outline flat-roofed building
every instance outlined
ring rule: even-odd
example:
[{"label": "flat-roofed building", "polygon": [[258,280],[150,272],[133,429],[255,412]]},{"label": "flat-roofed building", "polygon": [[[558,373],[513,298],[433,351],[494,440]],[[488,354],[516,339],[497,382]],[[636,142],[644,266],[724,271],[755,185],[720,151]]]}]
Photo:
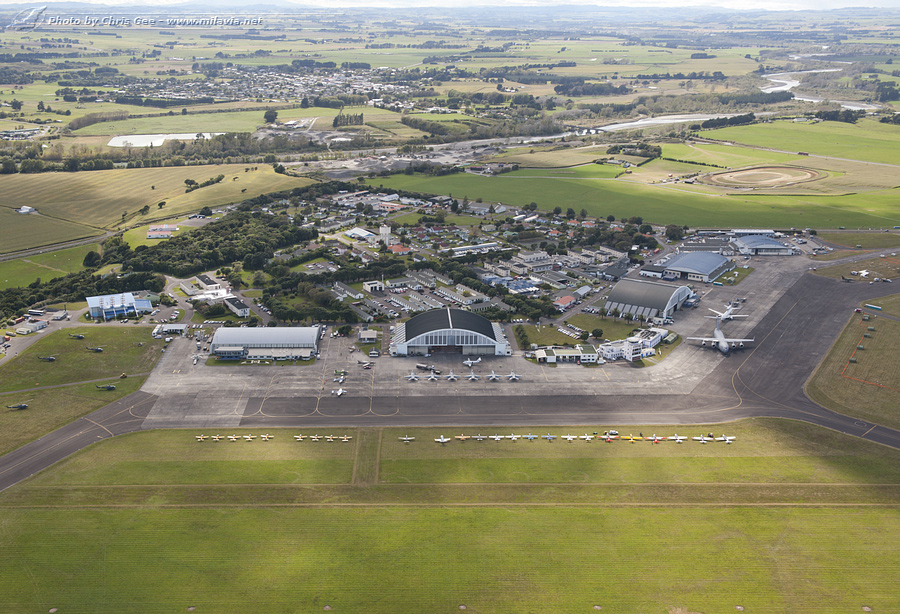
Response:
[{"label": "flat-roofed building", "polygon": [[243,359],[258,359],[277,358],[295,359],[307,357],[316,352],[320,334],[320,325],[310,327],[279,327],[267,328],[221,327],[216,331],[210,344],[210,352],[220,358]]},{"label": "flat-roofed building", "polygon": [[130,292],[125,293],[88,297],[86,298],[88,305],[88,312],[91,318],[108,320],[151,312],[153,310],[150,300],[137,298]]}]

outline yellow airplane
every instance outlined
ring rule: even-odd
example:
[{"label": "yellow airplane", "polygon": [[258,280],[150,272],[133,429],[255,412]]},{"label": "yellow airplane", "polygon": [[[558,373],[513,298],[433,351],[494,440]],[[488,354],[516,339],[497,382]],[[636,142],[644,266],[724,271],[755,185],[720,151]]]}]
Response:
[{"label": "yellow airplane", "polygon": [[202,435],[198,435],[196,436],[195,436],[197,440],[201,442],[208,438],[208,436]]},{"label": "yellow airplane", "polygon": [[644,439],[640,436],[636,437],[632,436],[634,435],[630,435],[627,437],[623,437],[622,439],[631,443],[635,443],[639,440]]},{"label": "yellow airplane", "polygon": [[266,441],[267,441],[274,438],[274,436],[267,433],[261,436],[261,440]]},{"label": "yellow airplane", "polygon": [[316,434],[316,435],[310,437],[311,441],[315,441],[317,442],[321,438],[320,436]]},{"label": "yellow airplane", "polygon": [[333,442],[335,437],[336,436],[330,435],[325,437],[326,441],[331,442]]},{"label": "yellow airplane", "polygon": [[257,436],[250,434],[246,435],[242,437],[247,441],[252,441]]},{"label": "yellow airplane", "polygon": [[308,436],[304,436],[301,434],[299,435],[295,435],[294,437],[298,442],[303,440],[303,439],[307,437]]},{"label": "yellow airplane", "polygon": [[216,434],[218,435],[212,436],[212,440],[217,442],[221,440],[223,437],[223,436]]},{"label": "yellow airplane", "polygon": [[340,439],[344,442],[349,442],[350,439],[352,439],[352,436],[348,436],[345,435],[340,437]]},{"label": "yellow airplane", "polygon": [[230,436],[228,436],[228,439],[233,442],[238,441],[240,438],[240,436],[234,434]]},{"label": "yellow airplane", "polygon": [[459,435],[454,437],[456,439],[462,442],[472,437],[470,436],[466,436],[462,434]]}]

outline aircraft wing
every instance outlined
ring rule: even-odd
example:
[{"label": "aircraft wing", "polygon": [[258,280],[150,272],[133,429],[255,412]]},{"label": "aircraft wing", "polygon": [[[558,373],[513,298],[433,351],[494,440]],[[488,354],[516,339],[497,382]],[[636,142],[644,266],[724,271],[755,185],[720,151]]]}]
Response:
[{"label": "aircraft wing", "polygon": [[740,338],[724,338],[723,341],[730,343],[754,342],[754,339]]},{"label": "aircraft wing", "polygon": [[687,337],[686,340],[693,340],[711,343],[717,343],[719,340],[713,337]]}]

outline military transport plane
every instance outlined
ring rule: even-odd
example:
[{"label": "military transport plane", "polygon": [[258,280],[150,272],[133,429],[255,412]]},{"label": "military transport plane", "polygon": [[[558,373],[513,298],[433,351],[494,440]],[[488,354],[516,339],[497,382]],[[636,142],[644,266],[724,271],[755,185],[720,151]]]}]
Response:
[{"label": "military transport plane", "polygon": [[449,438],[446,438],[441,435],[439,438],[435,438],[435,442],[441,443],[443,445],[448,442],[451,441]]},{"label": "military transport plane", "polygon": [[720,318],[716,318],[716,326],[713,337],[687,337],[688,340],[694,340],[701,341],[702,346],[707,346],[707,343],[719,350],[722,354],[727,355],[731,349],[738,348],[743,348],[745,342],[754,342],[753,338],[726,338],[720,327]]},{"label": "military transport plane", "polygon": [[481,357],[480,357],[475,360],[470,359],[463,361],[464,365],[470,368],[476,364],[480,363],[482,359]]}]

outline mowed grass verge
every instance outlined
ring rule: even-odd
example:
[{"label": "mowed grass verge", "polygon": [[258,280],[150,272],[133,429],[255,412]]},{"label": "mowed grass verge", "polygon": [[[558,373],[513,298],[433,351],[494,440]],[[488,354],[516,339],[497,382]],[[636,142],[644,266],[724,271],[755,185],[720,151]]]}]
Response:
[{"label": "mowed grass verge", "polygon": [[[1,535],[0,613],[43,610],[168,612],[192,607],[205,612],[316,611],[388,612],[469,610],[478,612],[606,610],[624,612],[709,612],[734,610],[797,613],[900,609],[895,583],[900,547],[883,537],[899,531],[897,451],[804,424],[761,418],[714,428],[739,435],[736,444],[663,443],[455,442],[442,446],[432,441],[438,429],[354,430],[354,442],[373,434],[380,438],[379,447],[292,440],[298,429],[275,429],[273,441],[196,442],[193,430],[143,432],[103,441],[0,495],[5,527]],[[402,461],[412,464],[445,463],[441,483],[349,484],[347,468],[355,462],[385,468]],[[495,483],[495,475],[510,461],[544,474],[547,483]],[[606,483],[572,483],[571,475],[583,470],[585,457],[618,462],[604,469]],[[767,460],[751,469],[754,483],[721,460]],[[460,460],[493,472],[460,483]],[[318,471],[317,461],[341,465],[337,474]],[[409,445],[396,439],[408,433],[417,439]],[[678,495],[665,487],[672,479]]]},{"label": "mowed grass verge", "polygon": [[[900,367],[896,359],[896,349],[900,333],[900,322],[877,317],[864,321],[861,314],[853,314],[844,330],[835,342],[807,385],[806,391],[812,400],[834,411],[893,428],[900,428],[900,414],[897,410],[900,405]],[[880,305],[881,300],[872,300],[874,304]],[[860,344],[865,349],[857,349]]]}]

